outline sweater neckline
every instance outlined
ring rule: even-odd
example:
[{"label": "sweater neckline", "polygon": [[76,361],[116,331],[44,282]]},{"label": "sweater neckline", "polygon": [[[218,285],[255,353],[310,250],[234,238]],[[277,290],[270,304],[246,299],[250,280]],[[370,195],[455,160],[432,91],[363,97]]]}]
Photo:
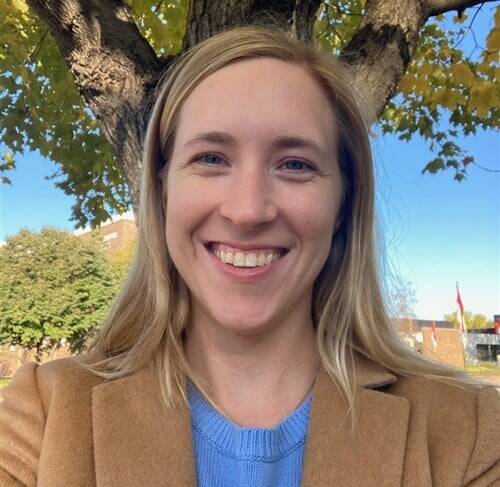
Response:
[{"label": "sweater neckline", "polygon": [[278,460],[294,450],[305,444],[312,401],[312,392],[309,392],[304,400],[297,409],[275,426],[271,428],[265,428],[243,427],[235,423],[218,412],[212,406],[194,385],[188,382],[187,387],[191,413],[191,419],[193,430],[202,436],[213,446],[225,454],[238,459],[270,462]]}]

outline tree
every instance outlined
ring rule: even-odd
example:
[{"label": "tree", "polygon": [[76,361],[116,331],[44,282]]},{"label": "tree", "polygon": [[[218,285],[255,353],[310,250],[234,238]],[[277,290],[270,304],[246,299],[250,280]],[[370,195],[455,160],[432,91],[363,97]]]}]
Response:
[{"label": "tree", "polygon": [[46,228],[38,233],[23,230],[8,239],[5,245],[0,248],[0,301],[1,305],[0,328],[0,342],[35,349],[39,359],[44,350],[60,346],[62,340],[68,342],[72,351],[80,350],[84,344],[84,339],[101,324],[117,291],[110,267],[105,257],[103,244],[96,238],[78,238],[67,232],[51,228]]},{"label": "tree", "polygon": [[[473,22],[479,10],[492,0],[285,0],[274,2],[182,0],[148,2],[144,0],[64,0],[1,0],[3,4],[0,20],[3,48],[0,58],[0,140],[9,150],[3,157],[0,169],[7,170],[14,166],[14,153],[36,149],[59,164],[60,171],[54,175],[56,185],[76,198],[72,217],[80,226],[90,220],[95,224],[104,221],[111,213],[138,205],[140,157],[151,101],[151,94],[162,73],[179,55],[205,38],[228,27],[273,17],[300,39],[307,41],[315,37],[323,47],[339,55],[351,69],[353,82],[371,103],[383,133],[394,133],[407,140],[417,133],[425,138],[437,156],[423,168],[430,174],[450,168],[459,182],[465,177],[468,164],[475,161],[455,142],[459,136],[498,125],[500,96],[496,80],[500,42],[500,9],[496,10],[495,23],[479,56],[470,56],[459,48],[464,36],[473,34]],[[442,24],[443,13],[456,12],[452,27]],[[450,129],[441,129],[440,120],[447,116]]]},{"label": "tree", "polygon": [[115,252],[108,257],[114,281],[118,289],[122,285],[128,274],[132,262],[136,244],[135,240],[131,240],[120,249]]},{"label": "tree", "polygon": [[416,302],[417,304],[416,292],[411,282],[405,280],[399,276],[395,275],[391,280],[389,294],[389,303],[391,310],[391,316],[395,319],[417,319],[414,309]]},{"label": "tree", "polygon": [[[465,311],[464,314],[466,325],[468,329],[473,329],[490,328],[494,326],[493,321],[488,320],[486,316],[480,313],[474,314],[468,311]],[[444,315],[444,319],[452,324],[454,328],[458,328],[459,324],[457,319],[456,312],[451,312],[450,314]]]},{"label": "tree", "polygon": [[402,339],[413,348],[416,346],[414,338],[414,332],[419,331],[416,322],[417,317],[414,310],[415,304],[417,303],[416,292],[411,282],[403,279],[400,275],[393,273],[388,283],[388,301],[389,313]]}]

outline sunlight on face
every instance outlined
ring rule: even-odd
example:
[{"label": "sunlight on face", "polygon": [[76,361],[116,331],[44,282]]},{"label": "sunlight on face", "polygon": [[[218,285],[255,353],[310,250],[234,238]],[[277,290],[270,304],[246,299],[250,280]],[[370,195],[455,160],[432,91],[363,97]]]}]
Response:
[{"label": "sunlight on face", "polygon": [[[337,159],[335,117],[327,98],[313,78],[302,67],[271,58],[260,58],[240,62],[227,66],[205,79],[189,96],[182,107],[167,179],[166,238],[173,261],[191,291],[193,319],[214,324],[241,333],[255,333],[273,326],[283,326],[292,313],[310,321],[313,284],[328,255],[341,199],[341,183]],[[238,262],[224,263],[215,255],[220,249],[229,250]],[[269,265],[253,267],[261,254],[275,260]],[[236,257],[237,247],[243,256]],[[240,267],[249,264],[254,268]]]}]

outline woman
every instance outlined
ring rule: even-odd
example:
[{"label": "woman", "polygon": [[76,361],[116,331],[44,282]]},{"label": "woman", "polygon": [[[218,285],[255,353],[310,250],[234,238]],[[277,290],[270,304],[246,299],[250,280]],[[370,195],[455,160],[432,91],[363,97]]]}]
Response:
[{"label": "woman", "polygon": [[487,486],[499,480],[499,401],[495,389],[481,386],[461,371],[439,365],[408,349],[399,339],[387,317],[378,280],[373,232],[374,186],[368,131],[342,66],[329,55],[295,41],[277,30],[263,27],[241,27],[213,36],[182,57],[162,79],[147,132],[139,223],[138,249],[131,273],[107,321],[84,357],[22,366],[4,393],[2,420],[4,431],[0,475],[3,485],[78,486],[359,486]]}]

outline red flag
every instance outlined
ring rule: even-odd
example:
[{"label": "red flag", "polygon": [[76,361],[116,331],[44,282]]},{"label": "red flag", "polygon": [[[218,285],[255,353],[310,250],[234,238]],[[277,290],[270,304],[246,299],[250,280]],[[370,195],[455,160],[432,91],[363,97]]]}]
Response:
[{"label": "red flag", "polygon": [[433,321],[431,326],[432,330],[431,335],[432,343],[434,348],[437,348],[438,343],[437,345],[436,332],[436,326],[435,321]]},{"label": "red flag", "polygon": [[457,285],[457,299],[456,297],[457,305],[457,318],[459,326],[459,330],[462,340],[464,346],[465,348],[465,342],[467,333],[466,322],[465,323],[464,308],[459,291],[458,282]]}]

